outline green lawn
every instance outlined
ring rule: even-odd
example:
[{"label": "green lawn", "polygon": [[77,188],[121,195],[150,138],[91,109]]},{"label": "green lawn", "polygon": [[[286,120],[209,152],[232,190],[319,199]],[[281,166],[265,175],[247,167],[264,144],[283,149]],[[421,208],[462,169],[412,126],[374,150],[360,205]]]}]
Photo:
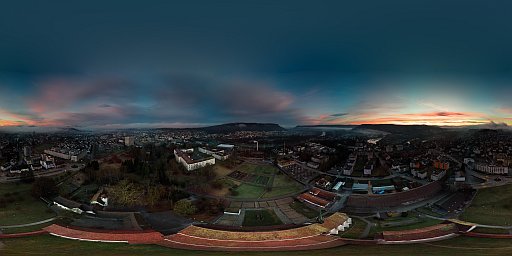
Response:
[{"label": "green lawn", "polygon": [[275,167],[271,165],[258,165],[249,163],[245,163],[236,168],[236,169],[247,173],[251,173],[253,174],[270,176],[274,174],[279,172],[279,170]]},{"label": "green lawn", "polygon": [[31,196],[31,184],[26,184],[22,183],[18,184],[14,183],[6,183],[4,184],[0,184],[0,198],[7,202],[5,207],[0,209],[0,226],[23,224],[44,220],[55,216],[55,213],[49,210],[45,203],[39,199],[36,199]]},{"label": "green lawn", "polygon": [[21,233],[35,231],[40,230],[45,227],[52,225],[53,221],[51,222],[49,222],[41,224],[23,227],[12,228],[0,229],[1,232],[5,234]]},{"label": "green lawn", "polygon": [[389,227],[378,225],[374,227],[371,228],[369,236],[372,236],[378,233],[385,231],[395,231],[406,230],[417,229],[432,226],[439,224],[444,221],[435,219],[427,218],[421,218],[420,217],[419,222],[399,226],[395,226]]},{"label": "green lawn", "polygon": [[255,199],[262,197],[261,196],[265,191],[265,187],[258,186],[252,185],[245,183],[242,184],[236,188],[236,191],[238,191],[238,195],[234,197],[238,198],[242,198]]},{"label": "green lawn", "polygon": [[298,182],[297,182],[287,175],[285,174],[276,174],[274,178],[273,187],[284,187],[298,184]]},{"label": "green lawn", "polygon": [[282,187],[272,188],[272,190],[263,194],[262,198],[271,198],[273,197],[287,195],[300,192],[301,191],[303,187],[298,184],[297,184],[290,186],[286,187]]},{"label": "green lawn", "polygon": [[165,255],[178,255],[182,256],[197,255],[207,256],[236,255],[249,255],[254,256],[258,255],[271,256],[307,256],[340,255],[362,256],[375,255],[465,255],[471,256],[488,255],[512,255],[512,246],[509,240],[503,239],[484,239],[465,237],[459,237],[448,240],[426,244],[394,245],[380,245],[368,246],[348,245],[330,249],[306,251],[274,252],[211,252],[180,250],[171,249],[154,245],[132,245],[112,243],[82,242],[44,235],[35,237],[1,240],[6,245],[2,251],[0,248],[0,254],[13,256],[26,255],[105,255],[109,256],[118,255],[150,255],[154,256]]},{"label": "green lawn", "polygon": [[295,201],[290,204],[290,207],[299,213],[310,219],[315,218],[319,216],[319,212],[307,207],[302,203],[298,201]]},{"label": "green lawn", "polygon": [[477,227],[472,232],[482,233],[499,234],[510,234],[508,229],[503,229],[489,228]]},{"label": "green lawn", "polygon": [[499,225],[512,226],[512,185],[506,185],[504,186],[489,188],[479,190],[471,205],[470,205],[459,218],[463,220],[480,224],[495,225]]},{"label": "green lawn", "polygon": [[348,238],[356,239],[360,238],[360,237],[364,231],[367,225],[367,223],[359,219],[352,218],[352,224],[347,231],[346,231],[340,235],[341,237]]},{"label": "green lawn", "polygon": [[263,210],[247,210],[245,211],[245,215],[243,223],[243,226],[268,226],[284,224],[282,222],[273,210],[267,209]]}]

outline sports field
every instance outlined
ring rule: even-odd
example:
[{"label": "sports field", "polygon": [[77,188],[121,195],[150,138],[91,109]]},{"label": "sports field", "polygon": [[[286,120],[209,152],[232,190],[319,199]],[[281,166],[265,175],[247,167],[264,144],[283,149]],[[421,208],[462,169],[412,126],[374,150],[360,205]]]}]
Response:
[{"label": "sports field", "polygon": [[278,225],[283,224],[279,218],[275,213],[273,210],[267,209],[263,209],[265,210],[246,210],[245,213],[245,217],[243,222],[243,226],[267,226]]}]

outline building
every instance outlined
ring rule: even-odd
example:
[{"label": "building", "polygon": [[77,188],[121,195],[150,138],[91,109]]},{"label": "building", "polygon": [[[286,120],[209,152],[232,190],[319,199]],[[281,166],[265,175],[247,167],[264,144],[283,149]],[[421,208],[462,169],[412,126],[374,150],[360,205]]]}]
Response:
[{"label": "building", "polygon": [[198,150],[202,153],[213,156],[215,159],[220,160],[225,160],[229,158],[229,155],[225,150],[217,148],[213,148],[199,147]]},{"label": "building", "polygon": [[446,170],[441,170],[443,171],[436,171],[432,172],[431,176],[431,180],[435,181],[439,180],[445,176],[446,174]]},{"label": "building", "polygon": [[473,158],[464,158],[464,164],[474,163],[475,162]]},{"label": "building", "polygon": [[353,170],[354,166],[349,164],[345,164],[343,168],[343,175],[347,175],[348,176],[352,174],[353,172]]},{"label": "building", "polygon": [[315,162],[308,162],[307,165],[309,167],[315,169],[319,168],[320,164]]},{"label": "building", "polygon": [[87,152],[88,151],[82,150],[66,150],[56,149],[53,149],[49,150],[44,150],[45,155],[46,154],[66,160],[70,160],[72,161],[77,162],[86,156]]},{"label": "building", "polygon": [[508,174],[508,167],[504,166],[499,166],[491,164],[481,163],[476,163],[475,165],[475,169],[481,172],[487,173],[490,174]]},{"label": "building", "polygon": [[194,150],[192,149],[183,150],[179,149],[175,149],[174,152],[175,157],[176,161],[182,164],[185,168],[185,169],[189,171],[201,168],[210,165],[214,165],[215,163],[215,158],[211,156],[205,157],[194,157],[188,154],[190,153],[194,153]]},{"label": "building", "polygon": [[435,160],[433,163],[434,168],[438,169],[447,170],[449,169],[449,163],[450,162],[446,161]]},{"label": "building", "polygon": [[124,142],[125,146],[133,146],[135,141],[135,138],[131,136],[127,136],[124,138]]},{"label": "building", "polygon": [[369,175],[367,176],[371,175],[373,170],[374,166],[372,163],[368,163],[364,168],[364,175]]},{"label": "building", "polygon": [[234,145],[230,144],[221,144],[217,145],[218,148],[229,149],[231,150],[234,149]]},{"label": "building", "polygon": [[23,149],[23,154],[26,158],[27,157],[31,156],[32,152],[32,151],[30,146],[24,146]]}]

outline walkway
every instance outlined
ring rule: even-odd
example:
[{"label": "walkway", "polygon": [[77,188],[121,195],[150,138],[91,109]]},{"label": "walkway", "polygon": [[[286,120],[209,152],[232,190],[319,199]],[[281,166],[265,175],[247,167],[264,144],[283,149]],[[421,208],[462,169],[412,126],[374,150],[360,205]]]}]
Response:
[{"label": "walkway", "polygon": [[364,222],[367,224],[364,231],[363,231],[359,237],[360,239],[367,238],[372,227],[376,226],[376,224],[369,221],[364,218],[357,216],[355,216],[353,217]]}]

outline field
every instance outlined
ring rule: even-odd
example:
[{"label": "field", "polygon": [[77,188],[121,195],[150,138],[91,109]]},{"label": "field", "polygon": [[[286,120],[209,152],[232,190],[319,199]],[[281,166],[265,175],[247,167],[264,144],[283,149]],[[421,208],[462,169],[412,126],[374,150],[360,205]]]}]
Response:
[{"label": "field", "polygon": [[0,226],[4,226],[30,223],[39,221],[54,217],[56,215],[48,209],[43,201],[34,198],[30,195],[31,191],[31,184],[18,183],[7,183],[5,184],[0,184],[0,199],[5,200],[6,204],[4,208],[0,208]]},{"label": "field", "polygon": [[512,226],[512,185],[506,185],[504,186],[489,188],[479,190],[471,205],[470,205],[459,218],[463,220],[480,224]]},{"label": "field", "polygon": [[485,255],[512,255],[512,246],[509,240],[501,239],[482,239],[466,237],[460,237],[439,242],[423,244],[399,245],[371,246],[364,246],[350,245],[324,250],[277,252],[210,252],[178,250],[152,245],[132,245],[112,243],[106,243],[84,242],[69,240],[46,235],[36,237],[2,240],[5,245],[4,250],[0,249],[1,255],[10,255],[14,256],[23,255],[125,255],[129,256],[134,255],[179,255],[183,256],[194,255],[212,256],[229,255],[235,255],[296,256],[347,255],[357,256],[380,255],[464,255],[472,256]]},{"label": "field", "polygon": [[259,165],[247,163],[243,163],[243,164],[237,167],[236,168],[236,169],[247,173],[261,175],[266,175],[270,176],[275,174],[279,172],[279,171],[276,167],[269,165]]},{"label": "field", "polygon": [[303,187],[298,184],[295,185],[284,187],[276,187],[272,188],[272,190],[267,192],[263,194],[262,198],[270,198],[285,195],[296,193],[301,191]]},{"label": "field", "polygon": [[[222,166],[222,171],[217,169],[218,179],[216,180],[221,180],[225,187],[229,188],[237,185],[237,187],[232,189],[236,190],[236,195],[230,195],[228,189],[216,190],[218,191],[213,190],[209,193],[219,196],[231,196],[235,198],[251,199],[270,198],[288,195],[298,193],[302,190],[303,186],[294,180],[290,178],[285,174],[281,173],[276,167],[269,165],[261,165],[248,163],[244,163],[230,170]],[[271,188],[271,190],[267,190],[267,188]]]},{"label": "field", "polygon": [[347,231],[341,234],[340,236],[345,238],[349,238],[356,239],[360,238],[360,237],[364,231],[367,225],[367,223],[359,219],[352,218],[353,222],[352,224]]},{"label": "field", "polygon": [[389,224],[389,220],[388,222],[381,222],[380,225],[371,228],[369,236],[371,237],[372,236],[383,231],[392,231],[409,230],[422,228],[436,225],[441,223],[442,221],[441,220],[426,218],[420,218],[418,221],[410,224],[401,225],[393,226],[385,226],[386,223]]},{"label": "field", "polygon": [[261,196],[265,191],[265,187],[257,186],[243,183],[235,189],[239,193],[233,197],[238,198],[248,198],[252,199],[256,198],[260,198]]},{"label": "field", "polygon": [[308,218],[315,218],[319,216],[319,212],[316,211],[310,208],[309,208],[302,203],[298,201],[295,201],[290,204],[290,207],[296,211],[297,212],[303,215]]},{"label": "field", "polygon": [[278,225],[283,224],[273,210],[266,209],[264,210],[246,210],[245,213],[245,217],[243,222],[243,226],[267,226]]}]

